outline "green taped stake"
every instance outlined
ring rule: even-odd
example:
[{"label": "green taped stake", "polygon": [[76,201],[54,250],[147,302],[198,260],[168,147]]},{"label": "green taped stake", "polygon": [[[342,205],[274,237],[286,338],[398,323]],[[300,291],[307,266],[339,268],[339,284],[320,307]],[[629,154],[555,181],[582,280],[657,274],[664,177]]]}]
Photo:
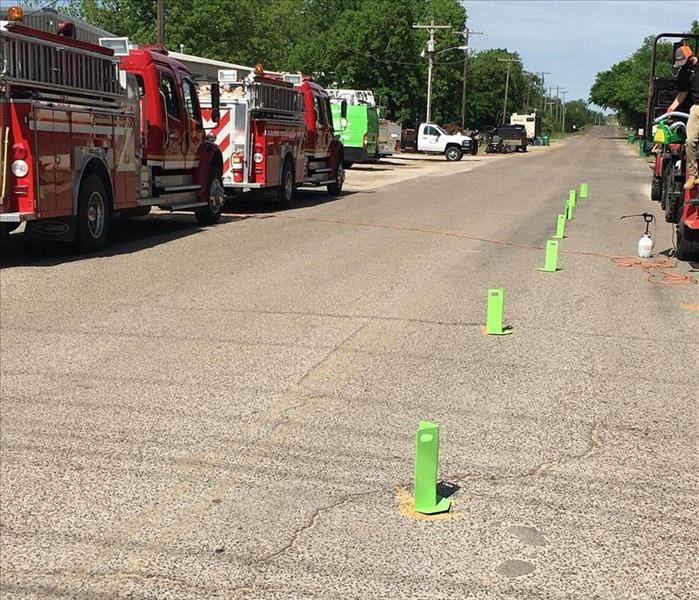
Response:
[{"label": "green taped stake", "polygon": [[563,239],[565,234],[565,230],[566,214],[559,214],[557,220],[557,226],[556,233],[553,237],[558,240]]},{"label": "green taped stake", "polygon": [[416,448],[414,490],[414,507],[416,512],[427,514],[433,514],[445,512],[449,510],[451,503],[449,499],[439,497],[437,493],[437,482],[439,447],[439,425],[428,421],[420,421],[416,437]]},{"label": "green taped stake", "polygon": [[558,248],[559,242],[556,240],[548,240],[546,247],[545,262],[543,267],[538,270],[545,272],[555,272],[558,270],[557,265],[558,252]]},{"label": "green taped stake", "polygon": [[580,188],[580,199],[584,199],[588,198],[588,183],[581,183]]},{"label": "green taped stake", "polygon": [[573,220],[573,205],[572,205],[569,200],[566,204],[566,220]]},{"label": "green taped stake", "polygon": [[576,191],[574,190],[570,190],[569,193],[568,202],[570,202],[574,208],[576,205]]},{"label": "green taped stake", "polygon": [[504,288],[494,288],[488,290],[487,312],[486,321],[486,334],[491,335],[505,335],[513,333],[511,327],[507,327],[503,325],[504,302]]}]

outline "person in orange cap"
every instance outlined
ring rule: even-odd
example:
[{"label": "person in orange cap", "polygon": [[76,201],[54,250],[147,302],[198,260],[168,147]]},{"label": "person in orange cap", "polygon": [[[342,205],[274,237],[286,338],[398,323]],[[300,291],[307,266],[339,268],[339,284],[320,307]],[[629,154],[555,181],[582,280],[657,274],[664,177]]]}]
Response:
[{"label": "person in orange cap", "polygon": [[668,113],[674,111],[689,98],[691,103],[687,125],[686,154],[687,176],[684,186],[685,191],[693,189],[699,182],[697,159],[697,146],[699,142],[699,73],[698,60],[688,45],[681,45],[675,52],[674,67],[680,69],[678,75],[678,95],[668,109]]}]

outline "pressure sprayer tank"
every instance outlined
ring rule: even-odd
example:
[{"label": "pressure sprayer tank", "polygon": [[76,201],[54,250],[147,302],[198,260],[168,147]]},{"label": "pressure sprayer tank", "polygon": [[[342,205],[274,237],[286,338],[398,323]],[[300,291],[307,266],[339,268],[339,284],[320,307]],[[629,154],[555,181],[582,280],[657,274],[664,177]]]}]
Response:
[{"label": "pressure sprayer tank", "polygon": [[654,245],[649,229],[650,225],[654,220],[654,215],[645,212],[641,214],[631,215],[625,215],[621,217],[622,220],[627,218],[638,217],[642,217],[645,222],[645,230],[638,243],[638,256],[641,258],[647,258],[651,257]]},{"label": "pressure sprayer tank", "polygon": [[640,239],[638,243],[638,256],[641,258],[647,258],[651,257],[654,243],[649,233],[644,233]]}]

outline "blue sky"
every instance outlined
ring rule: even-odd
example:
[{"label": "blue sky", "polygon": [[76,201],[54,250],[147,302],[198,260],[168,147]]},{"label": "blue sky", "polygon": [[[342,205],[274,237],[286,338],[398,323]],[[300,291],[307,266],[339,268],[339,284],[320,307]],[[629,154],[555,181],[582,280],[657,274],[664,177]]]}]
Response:
[{"label": "blue sky", "polygon": [[699,19],[699,4],[696,0],[600,1],[595,0],[577,1],[550,0],[546,1],[522,1],[462,0],[468,14],[467,26],[477,31],[483,31],[484,35],[473,36],[469,45],[474,51],[497,47],[519,52],[526,70],[533,72],[548,71],[552,75],[546,75],[546,87],[559,85],[570,91],[566,100],[581,98],[586,99],[597,73],[633,53],[640,45],[644,37],[662,32],[685,32],[693,19]]}]

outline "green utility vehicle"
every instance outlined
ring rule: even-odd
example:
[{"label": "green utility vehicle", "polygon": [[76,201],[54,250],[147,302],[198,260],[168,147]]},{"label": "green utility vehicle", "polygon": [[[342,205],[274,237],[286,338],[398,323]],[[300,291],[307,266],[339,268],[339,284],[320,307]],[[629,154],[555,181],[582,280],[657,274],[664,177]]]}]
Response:
[{"label": "green utility vehicle", "polygon": [[355,162],[359,163],[371,161],[378,159],[378,146],[379,120],[376,106],[348,104],[346,120],[341,118],[341,102],[333,102],[331,106],[335,131],[339,133],[344,149],[344,167],[349,169]]}]

